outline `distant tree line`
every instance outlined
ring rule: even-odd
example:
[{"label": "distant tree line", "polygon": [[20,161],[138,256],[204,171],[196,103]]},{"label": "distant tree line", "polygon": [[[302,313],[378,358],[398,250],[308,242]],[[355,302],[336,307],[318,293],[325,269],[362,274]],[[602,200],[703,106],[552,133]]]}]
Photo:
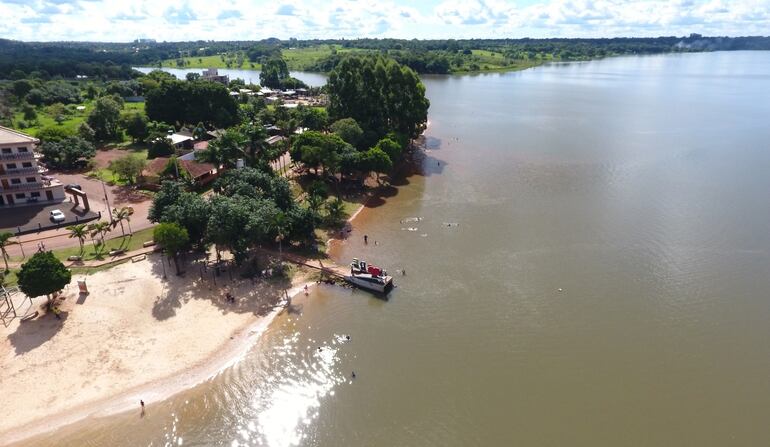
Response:
[{"label": "distant tree line", "polygon": [[[565,39],[436,39],[432,40],[380,39],[353,39],[289,40],[267,39],[259,41],[207,41],[115,43],[79,42],[24,42],[0,39],[0,79],[19,79],[33,73],[44,79],[56,76],[68,78],[83,75],[107,79],[130,79],[140,75],[130,68],[136,65],[152,65],[164,60],[208,56],[235,52],[252,63],[262,63],[269,59],[279,57],[283,49],[330,45],[376,52],[382,52],[420,73],[444,73],[450,71],[453,59],[469,55],[472,49],[498,52],[511,59],[527,59],[546,58],[560,60],[575,60],[626,54],[653,54],[679,51],[754,50],[770,50],[770,37],[753,36],[741,37],[710,37],[693,34],[685,37],[669,36],[649,38]],[[303,69],[331,71],[341,58],[333,54],[323,60],[314,62]]]}]

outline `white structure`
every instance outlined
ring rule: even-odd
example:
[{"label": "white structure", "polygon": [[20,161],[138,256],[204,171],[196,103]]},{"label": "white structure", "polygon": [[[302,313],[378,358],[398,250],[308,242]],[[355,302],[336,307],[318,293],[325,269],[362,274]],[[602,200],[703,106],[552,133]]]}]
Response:
[{"label": "white structure", "polygon": [[47,169],[37,162],[41,155],[34,151],[39,140],[25,134],[0,126],[0,206],[19,205],[46,202],[52,203],[64,201],[65,197],[64,187],[61,182],[46,175]]}]

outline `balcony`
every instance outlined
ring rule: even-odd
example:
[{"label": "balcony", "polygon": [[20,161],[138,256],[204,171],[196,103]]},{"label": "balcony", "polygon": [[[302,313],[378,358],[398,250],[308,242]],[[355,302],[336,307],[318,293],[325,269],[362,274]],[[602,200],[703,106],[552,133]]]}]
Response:
[{"label": "balcony", "polygon": [[32,151],[27,152],[2,153],[0,153],[0,160],[26,160],[40,157],[36,153]]},{"label": "balcony", "polygon": [[45,180],[42,182],[34,182],[30,183],[14,184],[4,185],[0,186],[0,191],[5,192],[17,192],[41,190],[59,186],[64,185],[58,180],[53,179],[51,180]]},{"label": "balcony", "polygon": [[0,176],[16,176],[28,174],[42,174],[48,171],[44,168],[39,166],[33,166],[31,167],[25,167],[9,169],[7,167],[4,171],[0,166]]}]

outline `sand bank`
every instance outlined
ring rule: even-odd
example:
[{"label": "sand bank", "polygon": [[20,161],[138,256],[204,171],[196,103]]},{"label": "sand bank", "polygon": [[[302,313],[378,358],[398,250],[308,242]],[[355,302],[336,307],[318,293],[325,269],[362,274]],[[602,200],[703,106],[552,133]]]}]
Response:
[{"label": "sand bank", "polygon": [[[15,321],[7,328],[0,327],[2,338],[0,345],[0,384],[4,413],[0,421],[0,445],[4,445],[93,416],[102,416],[138,407],[139,398],[149,403],[161,400],[210,378],[242,357],[281,308],[285,288],[293,287],[290,294],[300,291],[304,283],[299,277],[291,285],[237,280],[232,282],[226,274],[219,277],[215,286],[210,274],[202,281],[198,271],[191,271],[184,277],[169,276],[163,281],[159,255],[150,259],[136,263],[128,263],[86,277],[90,295],[78,295],[75,281],[84,277],[74,276],[60,307],[62,320],[58,320],[51,314],[42,314],[26,322]],[[230,304],[224,296],[229,290],[237,301]],[[45,304],[45,298],[37,298],[34,310]]]}]

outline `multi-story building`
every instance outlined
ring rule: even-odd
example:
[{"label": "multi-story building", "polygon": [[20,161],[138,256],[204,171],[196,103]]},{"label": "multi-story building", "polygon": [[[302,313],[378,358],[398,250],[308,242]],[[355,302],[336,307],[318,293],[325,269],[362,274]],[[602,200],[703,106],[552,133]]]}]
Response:
[{"label": "multi-story building", "polygon": [[218,69],[214,68],[210,68],[205,70],[204,70],[202,74],[201,79],[213,82],[218,82],[227,86],[229,83],[229,75],[219,75]]},{"label": "multi-story building", "polygon": [[0,206],[18,205],[62,201],[66,198],[62,183],[46,175],[47,169],[37,161],[42,156],[34,151],[40,140],[11,129],[0,126]]}]

